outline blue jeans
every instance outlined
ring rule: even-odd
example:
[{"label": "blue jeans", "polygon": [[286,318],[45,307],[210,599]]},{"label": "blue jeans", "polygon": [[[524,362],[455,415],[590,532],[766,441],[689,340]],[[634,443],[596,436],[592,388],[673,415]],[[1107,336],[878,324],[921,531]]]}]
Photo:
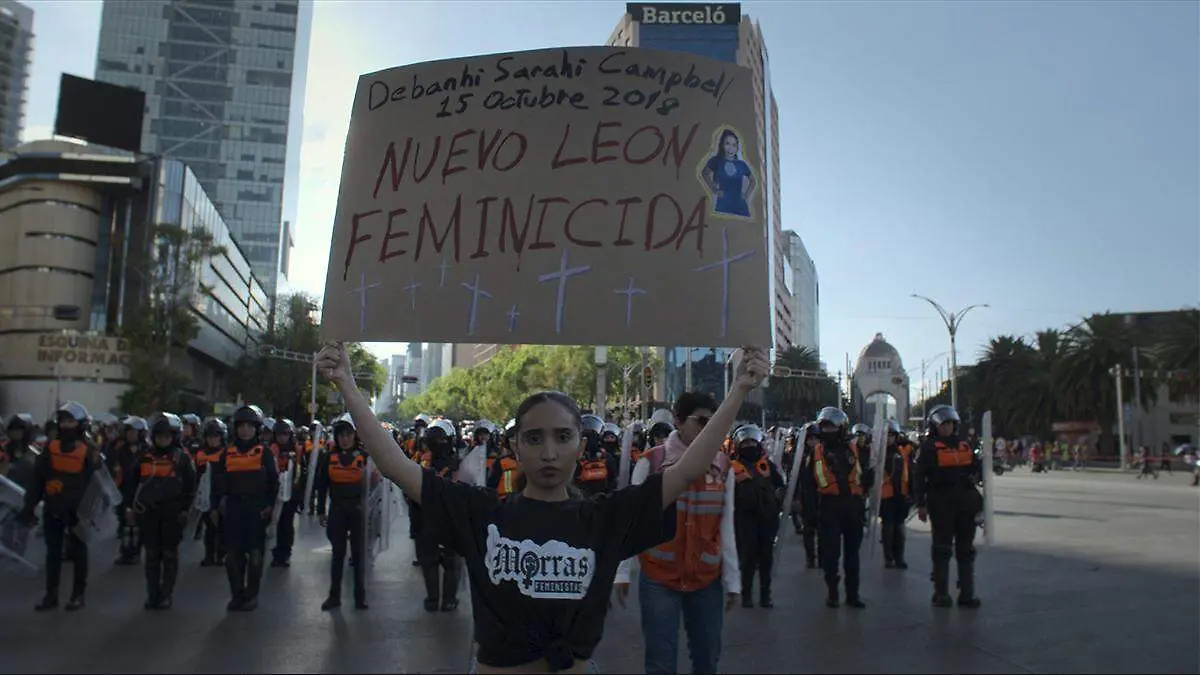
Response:
[{"label": "blue jeans", "polygon": [[688,648],[692,662],[692,672],[696,675],[716,674],[721,650],[725,595],[722,580],[718,578],[706,588],[690,592],[679,592],[649,579],[644,573],[639,576],[639,596],[642,625],[645,641],[645,672],[650,674],[679,672],[677,666],[678,641],[681,615],[687,636]]}]

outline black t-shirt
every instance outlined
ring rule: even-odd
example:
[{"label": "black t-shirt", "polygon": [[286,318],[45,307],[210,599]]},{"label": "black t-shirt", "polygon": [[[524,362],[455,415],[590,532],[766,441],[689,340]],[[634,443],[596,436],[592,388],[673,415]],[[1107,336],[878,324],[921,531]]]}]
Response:
[{"label": "black t-shirt", "polygon": [[501,502],[495,491],[440,478],[426,469],[422,484],[422,512],[425,528],[443,530],[449,543],[463,558],[471,580],[473,613],[479,662],[496,667],[519,666],[545,657],[557,669],[569,667],[574,659],[589,659],[601,638],[609,597],[619,562],[674,538],[675,508],[662,509],[662,476],[654,474],[641,484],[606,494],[558,502],[535,501],[518,493]]}]

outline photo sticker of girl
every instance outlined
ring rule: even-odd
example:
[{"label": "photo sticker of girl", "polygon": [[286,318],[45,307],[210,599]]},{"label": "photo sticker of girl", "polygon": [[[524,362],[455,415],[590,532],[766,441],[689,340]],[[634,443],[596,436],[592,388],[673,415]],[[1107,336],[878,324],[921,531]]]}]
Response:
[{"label": "photo sticker of girl", "polygon": [[756,180],[748,163],[742,159],[740,134],[731,127],[725,126],[714,133],[714,150],[699,171],[702,183],[713,197],[713,213],[751,219],[750,197],[756,186]]}]

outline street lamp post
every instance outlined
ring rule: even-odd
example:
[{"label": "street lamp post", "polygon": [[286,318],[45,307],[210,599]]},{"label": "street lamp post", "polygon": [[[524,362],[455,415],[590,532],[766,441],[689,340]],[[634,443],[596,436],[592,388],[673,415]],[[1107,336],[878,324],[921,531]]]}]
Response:
[{"label": "street lamp post", "polygon": [[601,419],[605,419],[607,382],[607,373],[606,369],[607,361],[607,346],[596,346],[594,353],[594,360],[597,367],[596,374],[596,413]]},{"label": "street lamp post", "polygon": [[962,320],[969,311],[977,307],[989,307],[989,304],[978,304],[970,305],[957,312],[947,312],[940,304],[928,297],[913,293],[912,297],[924,300],[930,304],[936,309],[943,320],[948,330],[950,339],[950,346],[951,370],[950,374],[951,386],[951,406],[957,410],[957,371],[956,348],[956,335]]}]

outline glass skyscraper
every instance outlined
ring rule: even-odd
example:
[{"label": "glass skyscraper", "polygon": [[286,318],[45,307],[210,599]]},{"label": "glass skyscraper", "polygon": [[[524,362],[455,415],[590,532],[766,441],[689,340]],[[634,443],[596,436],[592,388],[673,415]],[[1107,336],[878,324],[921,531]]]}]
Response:
[{"label": "glass skyscraper", "polygon": [[19,144],[25,123],[26,98],[33,45],[33,9],[13,0],[0,0],[0,126],[0,141],[3,150],[11,150]]},{"label": "glass skyscraper", "polygon": [[[658,8],[687,9],[699,15],[712,16],[718,7],[727,20],[719,23],[645,23],[637,12],[647,4],[630,4],[626,13],[606,43],[611,46],[626,46],[679,51],[739,64],[752,70],[755,80],[755,101],[757,108],[757,140],[764,163],[761,196],[764,201],[762,211],[772,245],[770,252],[770,303],[773,325],[773,350],[784,350],[790,346],[793,333],[791,292],[787,269],[784,264],[786,243],[781,226],[781,196],[779,182],[778,110],[771,90],[766,50],[757,24],[741,14],[738,2],[715,5],[663,3]],[[726,365],[733,349],[694,346],[691,350],[691,390],[709,393],[722,400],[725,389]],[[659,348],[663,361],[662,386],[655,392],[666,402],[672,401],[687,388],[688,348],[669,346]],[[712,8],[714,12],[704,12],[706,7]]]},{"label": "glass skyscraper", "polygon": [[281,268],[287,259],[283,208],[288,163],[298,163],[298,142],[289,150],[289,121],[293,119],[293,90],[301,90],[312,4],[293,0],[106,0],[103,7],[96,80],[142,89],[147,95],[142,147],[144,152],[179,159],[188,165],[212,199],[271,296],[275,295]]}]

